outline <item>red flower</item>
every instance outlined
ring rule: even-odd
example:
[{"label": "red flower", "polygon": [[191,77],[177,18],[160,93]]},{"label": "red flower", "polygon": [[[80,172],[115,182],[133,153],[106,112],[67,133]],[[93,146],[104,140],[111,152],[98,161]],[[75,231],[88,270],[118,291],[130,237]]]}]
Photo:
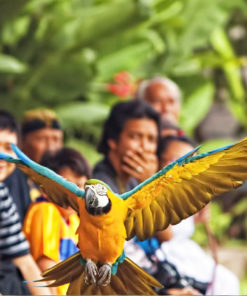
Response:
[{"label": "red flower", "polygon": [[114,80],[118,83],[123,84],[121,83],[125,84],[131,82],[132,78],[130,74],[131,73],[125,72],[124,71],[122,72],[116,73],[114,76]]},{"label": "red flower", "polygon": [[108,91],[122,98],[128,97],[132,95],[133,95],[134,92],[136,87],[130,74],[130,73],[124,71],[122,72],[116,73],[114,76],[114,81],[117,83],[110,83],[106,84],[106,87]]}]

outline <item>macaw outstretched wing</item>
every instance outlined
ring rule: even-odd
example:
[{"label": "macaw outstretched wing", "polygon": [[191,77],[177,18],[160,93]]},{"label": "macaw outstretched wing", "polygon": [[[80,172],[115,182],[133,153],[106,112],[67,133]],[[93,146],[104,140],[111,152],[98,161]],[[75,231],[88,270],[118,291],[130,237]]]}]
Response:
[{"label": "macaw outstretched wing", "polygon": [[15,163],[17,167],[30,177],[33,181],[43,189],[48,196],[51,201],[62,207],[66,208],[70,206],[78,212],[78,206],[76,201],[77,197],[84,197],[84,191],[79,188],[78,186],[73,183],[68,181],[51,170],[45,167],[38,164],[30,159],[15,145],[11,145],[13,150],[16,154],[18,158],[14,158],[9,155],[4,153],[0,153],[0,159]]},{"label": "macaw outstretched wing", "polygon": [[196,213],[206,205],[211,199],[214,196],[239,186],[247,179],[247,138],[240,142],[199,155],[187,157],[189,154],[166,166],[153,176],[137,186],[132,190],[121,195],[122,198],[128,203],[129,213],[125,221],[125,225],[128,239],[136,235],[140,241],[153,236],[159,230],[165,229],[170,224],[176,224],[185,218]]}]

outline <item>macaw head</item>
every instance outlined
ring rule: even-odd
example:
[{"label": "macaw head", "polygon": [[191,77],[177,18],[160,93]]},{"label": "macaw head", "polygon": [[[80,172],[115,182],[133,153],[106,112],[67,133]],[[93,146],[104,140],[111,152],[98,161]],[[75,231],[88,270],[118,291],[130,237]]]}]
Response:
[{"label": "macaw head", "polygon": [[111,189],[104,182],[94,179],[89,179],[85,184],[85,199],[86,209],[90,214],[95,215],[100,215],[105,214],[109,212],[111,208],[111,201],[108,196],[107,192]]}]

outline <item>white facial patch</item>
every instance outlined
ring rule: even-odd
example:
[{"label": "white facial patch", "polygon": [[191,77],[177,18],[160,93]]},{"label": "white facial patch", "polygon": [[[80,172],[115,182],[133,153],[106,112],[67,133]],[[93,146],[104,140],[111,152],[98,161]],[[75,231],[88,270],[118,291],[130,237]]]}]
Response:
[{"label": "white facial patch", "polygon": [[[107,189],[103,184],[99,184],[99,183],[95,185],[86,185],[84,189],[89,188],[94,192],[94,198],[93,196],[94,201],[92,203],[95,208],[104,207],[108,205],[109,201],[108,197],[107,196]],[[97,203],[96,201],[97,199]]]},{"label": "white facial patch", "polygon": [[109,200],[107,196],[105,195],[103,196],[99,196],[98,199],[98,206],[96,207],[105,207],[109,202]]}]

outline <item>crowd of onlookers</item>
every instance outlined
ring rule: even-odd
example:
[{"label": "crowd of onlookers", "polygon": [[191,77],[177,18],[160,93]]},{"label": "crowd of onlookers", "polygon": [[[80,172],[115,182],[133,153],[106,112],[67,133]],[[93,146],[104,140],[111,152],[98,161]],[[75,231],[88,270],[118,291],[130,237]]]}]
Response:
[{"label": "crowd of onlookers", "polygon": [[[178,86],[170,79],[158,77],[140,83],[135,98],[115,105],[104,124],[98,150],[103,157],[92,170],[83,155],[74,149],[63,147],[63,131],[56,114],[50,110],[44,109],[31,110],[26,113],[20,126],[9,112],[0,109],[0,151],[14,155],[10,143],[18,145],[27,156],[83,188],[85,181],[91,178],[102,180],[109,185],[114,192],[122,193],[132,189],[139,183],[144,181],[166,165],[182,156],[194,148],[194,142],[187,137],[178,122],[181,105],[181,96]],[[0,294],[31,294],[44,295],[57,294],[62,295],[66,294],[67,285],[56,288],[38,287],[30,281],[40,278],[40,273],[78,251],[76,229],[80,220],[72,209],[64,209],[49,201],[49,197],[35,184],[12,164],[0,160]],[[175,226],[169,226],[166,230],[158,232],[156,236],[148,240],[141,242],[136,239],[126,242],[125,254],[164,284],[164,289],[156,292],[160,294],[189,295],[207,294],[212,295],[239,295],[239,283],[236,276],[209,256],[191,239],[195,223],[208,223],[210,216],[210,207],[206,207],[196,215],[186,219]]]}]

